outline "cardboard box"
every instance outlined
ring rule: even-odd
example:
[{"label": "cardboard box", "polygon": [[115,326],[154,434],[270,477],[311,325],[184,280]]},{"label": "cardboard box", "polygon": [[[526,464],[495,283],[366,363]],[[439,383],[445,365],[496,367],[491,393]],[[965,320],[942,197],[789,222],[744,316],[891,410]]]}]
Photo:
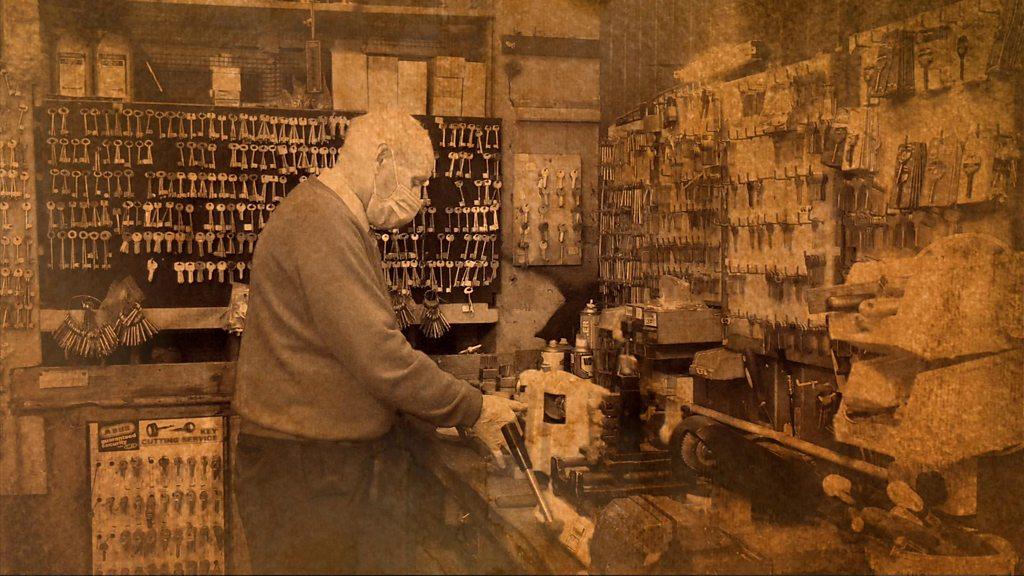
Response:
[{"label": "cardboard box", "polygon": [[239,106],[241,95],[241,77],[240,68],[236,67],[220,66],[211,66],[212,81],[211,84],[211,94],[214,105],[219,106]]},{"label": "cardboard box", "polygon": [[486,67],[485,63],[467,62],[465,66],[465,74],[463,83],[462,106],[462,112],[463,116],[482,117],[486,116]]},{"label": "cardboard box", "polygon": [[399,82],[398,63],[398,57],[382,56],[369,56],[367,73],[368,81],[368,106],[369,110],[393,109],[398,107]]},{"label": "cardboard box", "polygon": [[459,78],[434,76],[432,84],[431,109],[431,115],[450,116],[458,116],[462,115],[463,78]]},{"label": "cardboard box", "polygon": [[411,115],[425,115],[427,111],[428,66],[426,61],[398,61],[398,93],[399,109]]},{"label": "cardboard box", "polygon": [[342,48],[333,47],[331,56],[333,107],[337,110],[349,112],[366,112],[368,108],[368,60],[365,54]]},{"label": "cardboard box", "polygon": [[466,62],[464,58],[451,56],[439,56],[432,59],[431,64],[432,66],[431,75],[434,76],[458,78],[463,78],[465,74],[465,70]]}]

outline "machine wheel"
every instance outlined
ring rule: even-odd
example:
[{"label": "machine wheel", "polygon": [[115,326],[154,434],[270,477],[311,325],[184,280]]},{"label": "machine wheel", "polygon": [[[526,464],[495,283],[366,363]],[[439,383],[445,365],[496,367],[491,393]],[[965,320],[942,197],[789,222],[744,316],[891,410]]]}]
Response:
[{"label": "machine wheel", "polygon": [[669,443],[669,447],[674,469],[678,475],[688,475],[697,474],[703,476],[707,476],[716,468],[717,460],[702,436],[702,432],[714,424],[706,418],[695,416],[683,420],[674,430]]},{"label": "machine wheel", "polygon": [[705,442],[696,433],[690,432],[684,435],[680,450],[681,457],[683,461],[690,469],[699,474],[705,476],[711,473],[715,467],[717,463],[712,452]]}]

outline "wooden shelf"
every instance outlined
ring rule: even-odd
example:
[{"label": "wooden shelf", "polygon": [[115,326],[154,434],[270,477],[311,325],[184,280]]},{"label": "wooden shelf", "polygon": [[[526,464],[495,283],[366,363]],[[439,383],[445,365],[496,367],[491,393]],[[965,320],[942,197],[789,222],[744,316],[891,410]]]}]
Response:
[{"label": "wooden shelf", "polygon": [[[462,1],[448,2],[441,6],[405,6],[401,5],[338,1],[339,2],[314,2],[312,6],[316,12],[411,15],[454,17],[493,17],[494,9],[492,2],[484,2],[482,9],[477,2]],[[310,2],[279,0],[130,0],[138,4],[223,7],[258,9],[294,10],[308,12],[310,8]]]},{"label": "wooden shelf", "polygon": [[[147,318],[162,330],[221,329],[224,324],[224,315],[227,311],[227,307],[210,307],[206,308],[148,308],[144,310]],[[483,303],[474,303],[472,313],[462,311],[464,304],[441,304],[441,311],[450,324],[497,324],[499,317],[498,309]],[[65,318],[67,311],[56,309],[42,309],[40,313],[40,331],[53,333]],[[416,304],[412,309],[413,314],[417,319],[421,316],[422,306]]]}]

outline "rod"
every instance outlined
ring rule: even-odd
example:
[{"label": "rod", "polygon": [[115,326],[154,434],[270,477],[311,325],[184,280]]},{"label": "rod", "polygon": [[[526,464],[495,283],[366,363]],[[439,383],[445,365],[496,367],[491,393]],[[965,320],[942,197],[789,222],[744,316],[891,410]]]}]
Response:
[{"label": "rod", "polygon": [[702,415],[743,431],[767,437],[782,444],[810,455],[879,479],[888,480],[888,470],[875,465],[843,455],[813,443],[785,434],[764,426],[745,421],[699,405],[688,405],[687,408],[693,413]]}]

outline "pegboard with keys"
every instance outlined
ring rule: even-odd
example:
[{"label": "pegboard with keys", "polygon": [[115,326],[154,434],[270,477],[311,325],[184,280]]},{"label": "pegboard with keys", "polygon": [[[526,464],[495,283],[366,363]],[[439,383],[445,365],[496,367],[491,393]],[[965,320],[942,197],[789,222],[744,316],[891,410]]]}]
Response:
[{"label": "pegboard with keys", "polygon": [[[259,233],[282,198],[300,181],[334,165],[351,115],[327,112],[122,103],[92,100],[47,100],[35,112],[38,140],[39,227],[37,240],[42,249],[41,296],[43,308],[63,308],[71,295],[101,293],[118,276],[129,272],[146,293],[146,307],[224,307],[233,282],[248,282],[251,258]],[[482,119],[420,118],[430,133],[438,158],[422,212],[403,230],[377,232],[388,287],[411,294],[413,289],[433,287],[447,300],[469,302],[488,298],[497,273],[498,215],[500,192],[500,124]]]},{"label": "pegboard with keys", "polygon": [[31,133],[26,131],[31,122],[29,100],[24,96],[7,68],[0,66],[0,77],[3,83],[0,87],[0,130],[0,328],[7,330],[33,330],[36,325],[36,296],[37,292],[35,235],[34,192],[28,164],[30,157],[25,146],[31,146]]},{"label": "pegboard with keys", "polygon": [[516,246],[514,262],[518,266],[579,265],[582,261],[581,239],[582,233],[582,194],[581,161],[579,155],[554,155],[516,154],[514,162],[517,186],[514,198]]},{"label": "pegboard with keys", "polygon": [[[824,313],[808,311],[809,292],[841,283],[855,263],[912,257],[943,236],[972,231],[986,233],[1012,245],[1014,236],[1013,207],[1021,195],[1022,135],[1012,109],[1018,94],[1023,29],[1021,12],[993,3],[957,2],[909,19],[852,35],[844,55],[828,54],[728,80],[685,82],[642,106],[610,131],[610,140],[602,145],[601,279],[608,303],[645,303],[655,296],[657,276],[672,275],[687,279],[696,295],[718,295],[728,323],[728,346],[762,354],[785,349],[787,358],[830,367]],[[942,123],[921,121],[939,116]]]},{"label": "pegboard with keys", "polygon": [[443,301],[464,303],[462,310],[467,313],[473,312],[472,303],[493,302],[500,265],[500,219],[502,180],[501,169],[502,153],[501,122],[495,119],[481,118],[428,116],[422,119],[435,145],[435,169],[427,187],[424,206],[414,220],[402,229],[376,232],[381,251],[386,281],[390,290],[398,295],[422,300],[422,290],[432,289]]},{"label": "pegboard with keys", "polygon": [[341,145],[348,117],[340,114],[270,110],[252,111],[210,107],[128,104],[107,101],[51,100],[36,109],[38,138],[39,226],[38,240],[44,253],[41,272],[42,306],[61,309],[74,294],[102,293],[119,275],[131,274],[146,293],[146,307],[221,306],[228,302],[231,281],[248,281],[250,259],[259,233],[280,200],[298,181],[333,165]]}]

